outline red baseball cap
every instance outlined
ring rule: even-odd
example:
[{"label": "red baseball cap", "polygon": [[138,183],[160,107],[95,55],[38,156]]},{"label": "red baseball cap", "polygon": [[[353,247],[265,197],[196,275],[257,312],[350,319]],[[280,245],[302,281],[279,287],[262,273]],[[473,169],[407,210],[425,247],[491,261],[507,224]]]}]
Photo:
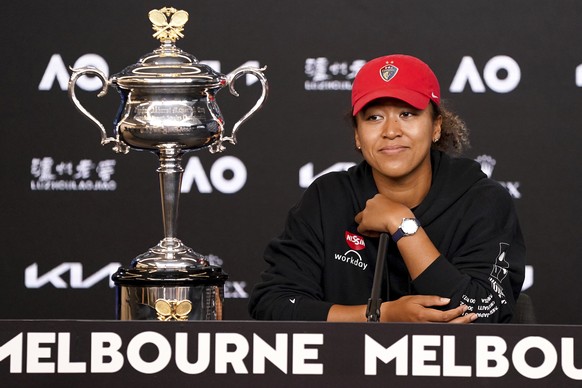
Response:
[{"label": "red baseball cap", "polygon": [[431,100],[438,106],[440,102],[440,88],[437,78],[429,66],[417,58],[408,55],[396,54],[376,58],[366,63],[358,72],[352,86],[352,104],[354,116],[367,104],[373,100],[384,97],[396,98],[405,102],[418,109],[425,109]]}]

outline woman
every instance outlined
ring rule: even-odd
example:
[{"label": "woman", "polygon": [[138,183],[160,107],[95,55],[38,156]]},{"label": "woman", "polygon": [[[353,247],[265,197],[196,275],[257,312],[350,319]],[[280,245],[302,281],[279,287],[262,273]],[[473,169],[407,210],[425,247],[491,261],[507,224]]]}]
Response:
[{"label": "woman", "polygon": [[488,322],[509,322],[524,278],[525,248],[512,200],[505,189],[485,176],[476,162],[447,155],[459,153],[468,143],[467,131],[461,120],[441,107],[439,83],[431,69],[417,58],[405,55],[389,55],[369,61],[359,72],[353,84],[352,101],[355,144],[365,160],[350,170],[323,175],[309,187],[298,204],[290,211],[284,232],[270,243],[265,252],[265,259],[269,266],[252,293],[249,308],[255,319],[296,320],[364,321],[374,275],[379,235],[386,232],[390,235],[384,271],[384,287],[380,312],[381,321],[449,322],[453,323]]}]

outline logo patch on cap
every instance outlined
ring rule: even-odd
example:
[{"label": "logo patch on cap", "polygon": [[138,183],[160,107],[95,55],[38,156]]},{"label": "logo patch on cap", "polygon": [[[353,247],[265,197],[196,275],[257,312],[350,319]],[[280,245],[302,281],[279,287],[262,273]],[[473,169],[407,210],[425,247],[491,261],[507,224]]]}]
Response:
[{"label": "logo patch on cap", "polygon": [[399,69],[395,66],[391,64],[387,64],[387,65],[381,68],[380,70],[380,74],[383,80],[387,82],[394,78],[394,77],[397,73]]}]

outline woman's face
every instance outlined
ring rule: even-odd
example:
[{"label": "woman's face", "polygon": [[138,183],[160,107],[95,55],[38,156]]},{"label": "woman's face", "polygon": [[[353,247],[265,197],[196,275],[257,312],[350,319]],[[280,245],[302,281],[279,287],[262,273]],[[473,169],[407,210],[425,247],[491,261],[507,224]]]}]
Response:
[{"label": "woman's face", "polygon": [[432,173],[430,162],[430,150],[433,139],[440,137],[441,125],[442,120],[440,116],[433,121],[433,109],[431,103],[423,110],[419,110],[400,100],[391,98],[383,98],[372,101],[357,114],[356,121],[355,138],[356,146],[361,149],[362,154],[373,170],[375,179],[387,179],[393,181],[408,181],[423,177],[430,177]]}]

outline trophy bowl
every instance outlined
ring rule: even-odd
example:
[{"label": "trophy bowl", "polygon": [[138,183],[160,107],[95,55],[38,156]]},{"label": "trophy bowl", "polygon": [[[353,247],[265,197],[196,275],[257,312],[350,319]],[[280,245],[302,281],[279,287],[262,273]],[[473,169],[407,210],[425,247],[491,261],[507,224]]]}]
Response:
[{"label": "trophy bowl", "polygon": [[[182,174],[181,158],[185,152],[208,148],[212,153],[225,150],[224,143],[237,144],[236,136],[239,127],[264,104],[268,93],[268,85],[263,72],[266,68],[241,67],[226,75],[220,73],[201,63],[193,56],[176,47],[175,42],[184,36],[182,32],[189,16],[186,11],[168,7],[148,12],[155,37],[161,44],[159,48],[141,57],[138,61],[108,79],[104,73],[93,67],[73,69],[68,88],[69,97],[77,109],[97,126],[101,133],[101,145],[112,143],[114,152],[127,153],[131,149],[154,152],[159,158],[158,174],[160,185],[164,238],[155,246],[134,258],[128,268],[120,268],[112,277],[117,289],[117,318],[123,320],[209,320],[222,319],[224,286],[227,276],[220,267],[209,264],[205,257],[183,244],[177,236],[177,217]],[[115,88],[120,95],[121,103],[114,121],[113,136],[109,137],[103,124],[84,108],[76,96],[75,85],[81,76],[93,76],[99,78],[103,85],[98,96],[106,95],[109,87]],[[225,135],[225,122],[216,101],[216,93],[228,85],[230,93],[239,96],[234,87],[236,79],[247,74],[254,75],[260,81],[262,93],[251,109],[233,125],[230,136]]]}]

